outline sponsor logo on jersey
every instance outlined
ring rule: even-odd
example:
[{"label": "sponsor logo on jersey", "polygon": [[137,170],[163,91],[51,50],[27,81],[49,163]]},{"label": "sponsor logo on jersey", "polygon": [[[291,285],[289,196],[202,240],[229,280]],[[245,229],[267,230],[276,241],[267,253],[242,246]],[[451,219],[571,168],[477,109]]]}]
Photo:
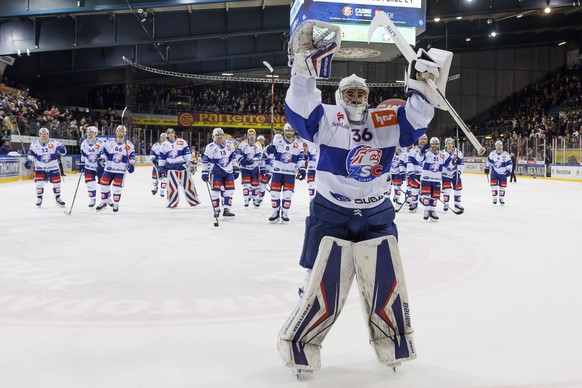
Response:
[{"label": "sponsor logo on jersey", "polygon": [[54,148],[54,145],[51,143],[49,143],[48,146],[48,148]]},{"label": "sponsor logo on jersey", "polygon": [[342,14],[345,16],[351,16],[353,13],[353,9],[349,6],[344,6],[342,9]]},{"label": "sponsor logo on jersey", "polygon": [[340,122],[333,122],[332,125],[332,127],[339,127],[350,130],[351,129],[348,123]]},{"label": "sponsor logo on jersey", "polygon": [[384,195],[380,194],[382,195],[377,196],[373,196],[364,198],[359,198],[354,200],[354,203],[359,204],[367,204],[379,202],[383,200],[384,199]]},{"label": "sponsor logo on jersey", "polygon": [[371,115],[373,123],[376,128],[398,124],[397,118],[396,116],[396,112],[392,110],[382,110],[378,111],[371,112]]},{"label": "sponsor logo on jersey", "polygon": [[339,112],[338,111],[336,118],[337,116],[337,120],[339,121],[345,119],[345,115],[343,113]]},{"label": "sponsor logo on jersey", "polygon": [[351,202],[351,199],[341,194],[332,192],[331,191],[329,192],[332,197],[338,201],[345,202]]},{"label": "sponsor logo on jersey", "polygon": [[347,156],[346,165],[346,169],[348,173],[348,178],[352,178],[360,182],[368,182],[382,175],[383,166],[380,163],[382,154],[382,150],[373,148],[368,145],[359,145],[351,150]]}]

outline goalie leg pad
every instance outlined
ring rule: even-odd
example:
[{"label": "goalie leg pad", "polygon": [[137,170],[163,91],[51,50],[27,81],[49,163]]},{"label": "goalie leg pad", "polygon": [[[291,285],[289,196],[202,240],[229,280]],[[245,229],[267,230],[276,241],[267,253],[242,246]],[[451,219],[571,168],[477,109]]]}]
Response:
[{"label": "goalie leg pad", "polygon": [[318,255],[302,298],[284,325],[279,334],[278,349],[284,365],[297,370],[314,370],[321,368],[320,355],[321,344],[342,310],[351,286],[355,272],[352,255],[352,243],[348,241],[330,237],[325,237],[320,243]]},{"label": "goalie leg pad", "polygon": [[174,208],[178,206],[180,197],[179,192],[180,180],[181,176],[179,176],[180,171],[172,170],[168,170],[168,185],[167,208]]},{"label": "goalie leg pad", "polygon": [[353,248],[356,276],[364,315],[368,325],[370,342],[376,353],[378,360],[383,364],[390,366],[398,365],[401,361],[412,360],[416,358],[416,352],[413,339],[413,332],[410,321],[408,295],[397,241],[394,236],[388,236],[365,241],[355,244]]},{"label": "goalie leg pad", "polygon": [[187,203],[192,207],[193,207],[201,203],[197,193],[193,179],[193,175],[187,171],[182,171],[182,182],[181,182],[184,192]]}]

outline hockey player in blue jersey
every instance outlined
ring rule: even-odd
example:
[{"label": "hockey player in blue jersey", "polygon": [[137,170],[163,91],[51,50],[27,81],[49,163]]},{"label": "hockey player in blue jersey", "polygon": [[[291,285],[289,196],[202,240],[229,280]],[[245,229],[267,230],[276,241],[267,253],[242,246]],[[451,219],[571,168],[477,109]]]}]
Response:
[{"label": "hockey player in blue jersey", "polygon": [[61,198],[61,176],[58,163],[58,155],[66,155],[66,149],[60,141],[53,139],[49,139],[49,130],[43,127],[39,131],[39,140],[35,140],[30,146],[24,166],[27,170],[35,166],[34,176],[37,198],[36,206],[42,206],[45,181],[50,181],[53,186],[53,191],[57,205],[62,207],[66,204]]},{"label": "hockey player in blue jersey", "polygon": [[493,204],[497,204],[498,198],[501,205],[505,205],[505,192],[507,185],[507,179],[511,174],[513,164],[510,155],[505,151],[503,151],[503,144],[499,139],[495,143],[495,149],[489,155],[486,161],[484,171],[488,176],[491,172],[490,184],[492,192]]},{"label": "hockey player in blue jersey", "polygon": [[[387,195],[389,170],[396,146],[407,147],[424,134],[433,116],[437,95],[424,81],[427,77],[438,81],[442,63],[423,50],[409,68],[406,106],[373,109],[368,106],[369,89],[364,79],[354,75],[342,79],[336,92],[336,105],[323,104],[320,91],[316,87],[316,78],[330,75],[331,58],[339,46],[341,33],[338,27],[319,21],[307,20],[293,34],[290,44],[292,71],[291,83],[286,95],[286,118],[304,140],[315,144],[319,151],[315,197],[310,204],[310,214],[307,219],[300,264],[307,272],[301,300],[281,330],[278,347],[284,365],[300,372],[308,372],[320,368],[320,351],[321,343],[341,311],[354,276],[358,279],[358,287],[369,329],[370,341],[380,362],[391,367],[416,357],[412,334],[406,289],[398,249],[394,207]],[[451,57],[452,53],[438,53]]]}]

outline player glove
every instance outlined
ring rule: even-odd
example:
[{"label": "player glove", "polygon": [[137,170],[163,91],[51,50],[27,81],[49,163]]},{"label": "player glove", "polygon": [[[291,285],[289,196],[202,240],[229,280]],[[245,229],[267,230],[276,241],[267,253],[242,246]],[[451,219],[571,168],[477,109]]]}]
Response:
[{"label": "player glove", "polygon": [[130,174],[134,172],[135,168],[135,166],[134,165],[130,163],[129,165],[128,163],[127,169]]},{"label": "player glove", "polygon": [[298,178],[300,181],[304,180],[306,177],[306,173],[307,173],[305,169],[304,168],[300,168],[302,169],[299,169],[299,173]]},{"label": "player glove", "polygon": [[208,182],[209,180],[209,175],[208,171],[203,171],[201,175],[201,179],[205,182]]},{"label": "player glove", "polygon": [[85,168],[85,163],[79,163],[78,167],[78,171],[81,173],[83,173]]},{"label": "player glove", "polygon": [[509,177],[511,175],[511,171],[509,170],[507,170],[505,174],[506,177]]},{"label": "player glove", "polygon": [[460,164],[460,160],[459,158],[455,158],[452,160],[452,164],[455,166],[461,165]]},{"label": "player glove", "polygon": [[421,155],[425,155],[428,150],[430,147],[430,146],[428,143],[424,145],[421,149],[420,153]]},{"label": "player glove", "polygon": [[151,160],[153,164],[157,166],[158,165],[158,161],[157,158],[153,157],[152,158]]},{"label": "player glove", "polygon": [[235,169],[233,172],[233,176],[234,180],[238,179],[238,178],[240,174],[240,170]]},{"label": "player glove", "polygon": [[240,165],[243,166],[247,166],[252,165],[254,161],[252,159],[248,159],[244,158],[240,161]]},{"label": "player glove", "polygon": [[24,167],[27,169],[31,169],[32,167],[32,161],[28,160],[27,159],[24,163]]},{"label": "player glove", "polygon": [[489,175],[490,171],[490,168],[486,167],[484,170],[484,173],[487,175]]}]

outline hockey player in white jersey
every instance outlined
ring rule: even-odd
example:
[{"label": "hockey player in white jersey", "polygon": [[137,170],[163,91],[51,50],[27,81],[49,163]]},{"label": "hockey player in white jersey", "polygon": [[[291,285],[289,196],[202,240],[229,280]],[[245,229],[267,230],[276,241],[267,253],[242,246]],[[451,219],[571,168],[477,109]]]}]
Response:
[{"label": "hockey player in white jersey", "polygon": [[99,168],[99,157],[102,152],[103,142],[97,138],[98,128],[94,126],[89,126],[87,129],[87,138],[82,142],[80,147],[81,155],[79,167],[79,172],[84,173],[89,199],[89,207],[93,208],[96,203],[97,194],[96,193],[97,183],[101,178],[103,170]]},{"label": "hockey player in white jersey", "polygon": [[235,187],[235,172],[233,160],[234,161],[236,148],[233,142],[229,139],[225,139],[223,128],[215,128],[212,135],[213,141],[206,146],[202,159],[202,173],[201,177],[204,182],[210,183],[212,203],[215,218],[220,216],[221,197],[222,197],[223,217],[228,218],[236,216],[232,211],[232,203]]},{"label": "hockey player in white jersey", "polygon": [[256,133],[255,129],[251,128],[247,130],[247,138],[240,143],[236,152],[236,159],[241,169],[241,179],[243,188],[244,206],[248,208],[251,198],[252,198],[254,206],[256,207],[260,206],[259,178],[259,171],[262,160],[262,155],[263,151],[261,143],[256,141]]},{"label": "hockey player in white jersey", "polygon": [[164,198],[167,184],[167,177],[163,168],[160,168],[159,164],[162,154],[162,145],[167,139],[168,134],[164,132],[160,134],[159,142],[154,143],[150,151],[150,156],[153,166],[151,175],[153,187],[152,192],[155,196],[159,189],[161,198],[162,196]]},{"label": "hockey player in white jersey", "polygon": [[185,139],[176,137],[174,129],[168,127],[167,132],[167,140],[162,143],[160,157],[158,166],[167,177],[168,182],[167,205],[168,208],[177,208],[180,198],[180,186],[183,190],[185,198],[189,206],[194,207],[200,203],[193,179],[193,175],[196,171],[196,167],[192,162],[192,155],[189,146]]},{"label": "hockey player in white jersey", "polygon": [[420,189],[420,181],[422,170],[422,162],[423,156],[420,152],[424,147],[425,151],[428,147],[428,137],[425,134],[418,139],[418,145],[414,145],[408,152],[408,161],[406,170],[407,172],[407,181],[410,192],[410,202],[409,211],[412,212],[416,211],[418,205]]},{"label": "hockey player in white jersey", "polygon": [[100,180],[101,202],[96,208],[97,211],[101,211],[108,205],[110,194],[112,191],[113,203],[113,211],[118,212],[126,172],[133,173],[135,168],[135,149],[133,143],[125,138],[128,129],[123,125],[116,126],[116,135],[115,139],[111,138],[104,142],[100,158],[105,159],[105,168],[102,176]]},{"label": "hockey player in white jersey", "polygon": [[312,200],[315,196],[316,191],[315,187],[316,171],[318,155],[318,148],[314,145],[312,143],[306,142],[307,146],[307,152],[306,156],[307,160],[307,180],[310,200]]},{"label": "hockey player in white jersey", "polygon": [[260,135],[257,138],[257,142],[261,144],[262,148],[262,156],[261,161],[259,164],[259,197],[255,205],[256,206],[260,206],[264,198],[267,187],[270,181],[272,172],[271,171],[272,168],[270,162],[269,157],[272,157],[272,155],[267,155],[266,150],[267,146],[266,141],[264,136]]},{"label": "hockey player in white jersey", "polygon": [[452,191],[454,191],[454,206],[458,213],[464,212],[464,208],[461,204],[462,181],[461,174],[463,173],[464,167],[463,153],[455,147],[455,143],[454,139],[449,137],[450,138],[445,139],[445,152],[450,156],[451,160],[447,168],[443,170],[442,178],[443,192],[444,211],[448,210]]},{"label": "hockey player in white jersey", "polygon": [[34,177],[37,198],[36,207],[42,205],[44,191],[45,181],[50,181],[53,186],[53,192],[57,205],[62,207],[66,204],[61,198],[61,177],[58,162],[59,155],[65,155],[67,151],[63,144],[57,140],[49,138],[49,130],[43,126],[39,131],[39,135],[40,139],[33,141],[29,148],[24,166],[27,170],[35,166]]},{"label": "hockey player in white jersey", "polygon": [[440,65],[425,54],[412,63],[409,73],[406,105],[391,108],[371,109],[368,105],[369,90],[364,79],[354,75],[342,79],[336,92],[336,105],[323,104],[320,91],[316,87],[316,77],[329,77],[331,60],[340,43],[341,32],[337,26],[308,19],[297,28],[290,41],[292,70],[291,83],[286,95],[286,118],[304,140],[312,142],[319,147],[315,198],[311,200],[300,263],[308,272],[301,300],[281,330],[278,347],[284,365],[298,371],[312,371],[321,367],[320,354],[321,343],[340,313],[355,274],[372,345],[380,362],[391,367],[416,357],[405,282],[398,249],[394,207],[387,196],[389,168],[396,148],[409,146],[424,133],[434,114],[435,97],[423,79],[430,77],[438,79]]},{"label": "hockey player in white jersey", "polygon": [[389,198],[391,193],[393,194],[393,201],[398,204],[402,204],[401,199],[400,200],[402,193],[401,189],[403,181],[404,174],[402,170],[401,162],[402,158],[402,147],[396,147],[394,156],[391,163],[390,172],[390,188],[388,192]]},{"label": "hockey player in white jersey", "polygon": [[442,172],[450,165],[450,156],[445,152],[440,150],[440,140],[436,137],[430,138],[430,146],[427,150],[424,146],[420,153],[423,155],[422,163],[421,182],[420,180],[422,202],[424,206],[424,214],[423,218],[425,221],[430,219],[437,222],[440,219],[436,213],[437,200],[441,197]]},{"label": "hockey player in white jersey", "polygon": [[268,154],[274,155],[271,160],[272,170],[271,195],[271,203],[273,212],[269,220],[272,223],[277,223],[280,218],[283,223],[289,222],[289,210],[291,206],[294,191],[296,174],[299,174],[298,180],[302,180],[306,178],[305,159],[305,154],[303,151],[303,144],[295,136],[295,131],[289,123],[284,125],[283,135],[278,134],[274,136],[273,141],[269,148]]},{"label": "hockey player in white jersey", "polygon": [[491,173],[490,184],[492,192],[493,204],[497,204],[498,198],[501,205],[505,205],[505,192],[507,185],[507,178],[510,176],[513,164],[509,153],[503,150],[503,144],[499,139],[495,143],[495,149],[489,154],[485,164],[484,172],[488,175]]}]

